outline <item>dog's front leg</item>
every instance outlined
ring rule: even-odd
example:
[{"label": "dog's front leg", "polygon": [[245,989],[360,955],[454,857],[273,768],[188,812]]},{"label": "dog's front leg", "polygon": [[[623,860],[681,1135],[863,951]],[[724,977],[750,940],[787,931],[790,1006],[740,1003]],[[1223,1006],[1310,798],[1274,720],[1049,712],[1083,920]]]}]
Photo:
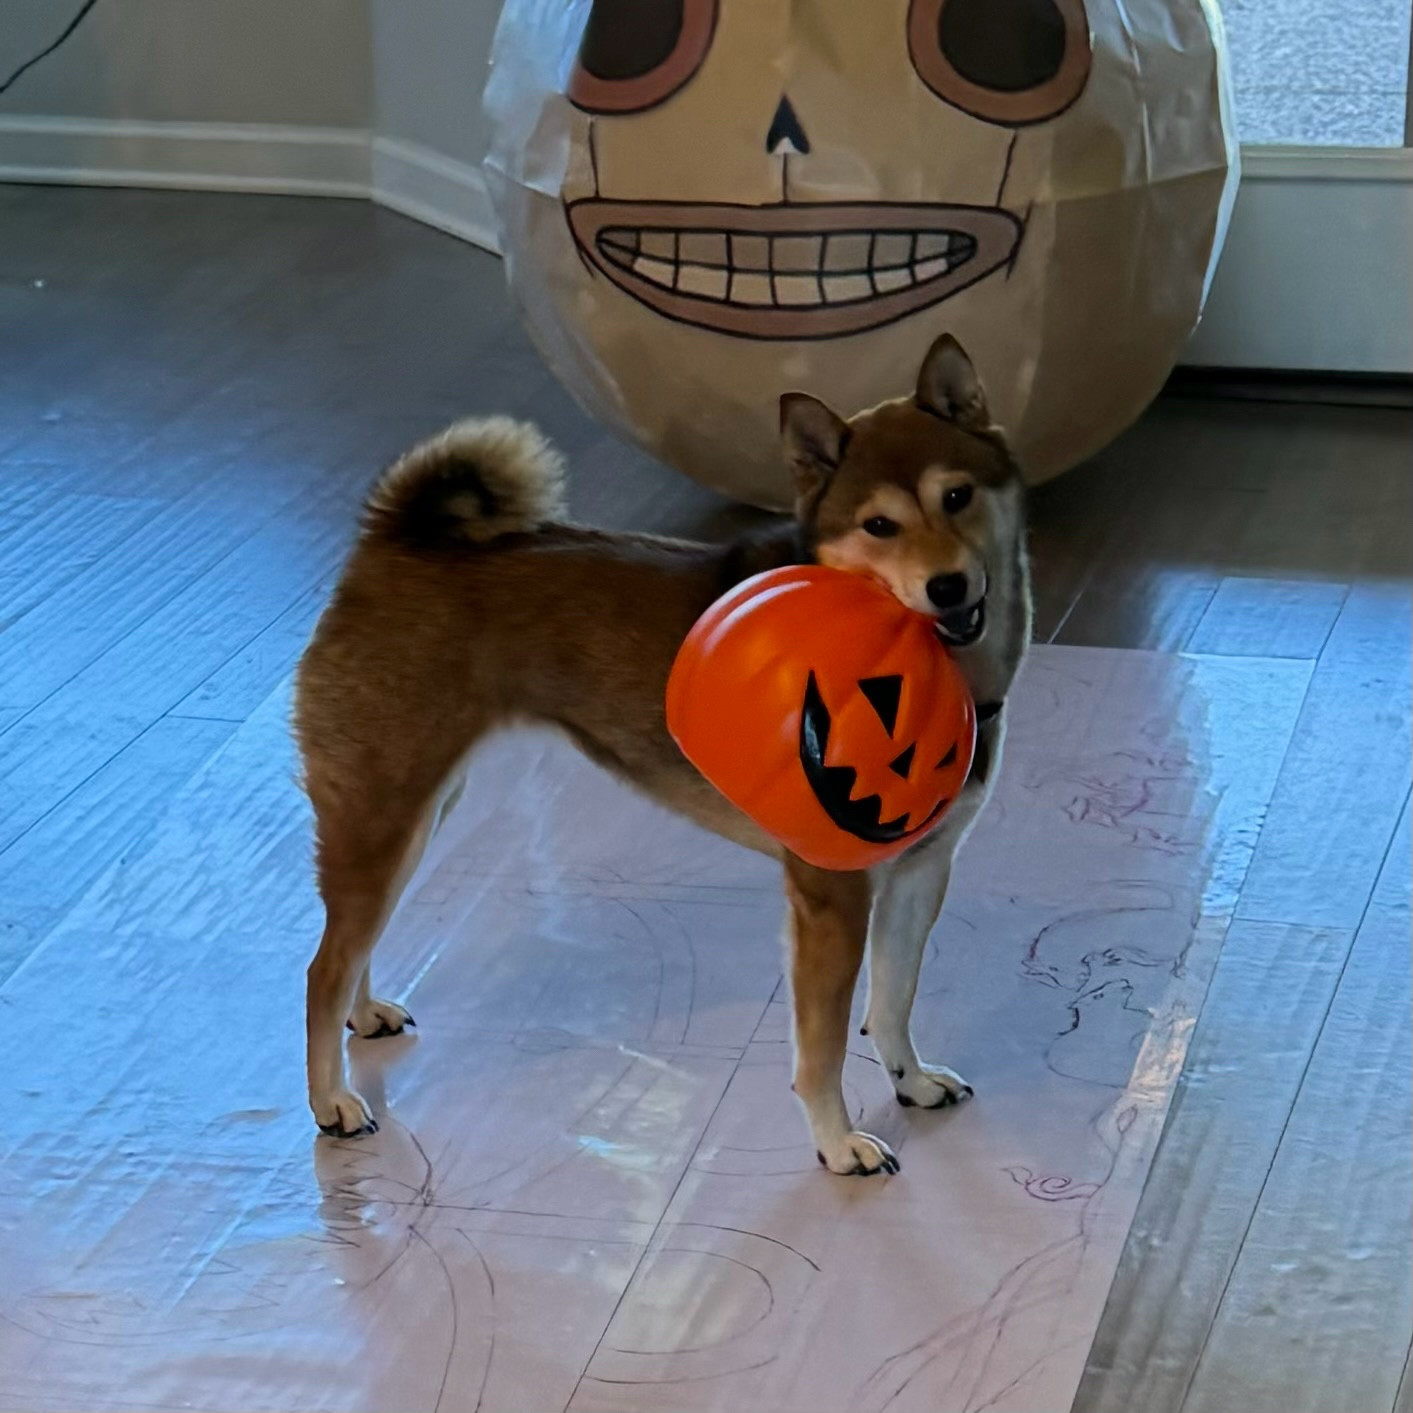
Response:
[{"label": "dog's front leg", "polygon": [[871,887],[867,873],[824,872],[787,854],[785,864],[786,889],[790,907],[790,955],[795,1034],[794,1090],[805,1107],[820,1160],[834,1173],[862,1175],[898,1171],[898,1160],[882,1140],[851,1128],[842,1088],[842,1073],[847,1045],[851,1001],[866,942]]},{"label": "dog's front leg", "polygon": [[870,981],[865,1027],[903,1105],[940,1108],[973,1096],[971,1087],[958,1073],[944,1066],[929,1066],[919,1060],[911,1035],[910,1021],[925,945],[943,906],[955,851],[966,825],[949,821],[937,835],[880,872],[878,897],[869,929]]}]

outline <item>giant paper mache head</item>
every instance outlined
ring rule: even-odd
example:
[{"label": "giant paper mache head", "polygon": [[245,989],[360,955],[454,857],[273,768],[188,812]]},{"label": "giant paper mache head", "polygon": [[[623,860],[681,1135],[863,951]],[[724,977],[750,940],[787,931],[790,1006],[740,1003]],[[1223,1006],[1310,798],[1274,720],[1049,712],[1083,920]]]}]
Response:
[{"label": "giant paper mache head", "polygon": [[727,493],[765,506],[789,503],[789,482],[777,449],[778,394],[799,387],[848,412],[905,392],[928,341],[950,329],[969,351],[1030,478],[1043,481],[1095,451],[1136,417],[1166,378],[1202,308],[1237,182],[1224,46],[1214,0],[505,0],[485,103],[494,129],[487,168],[513,291],[535,342],[560,379],[595,413],[680,470]]}]

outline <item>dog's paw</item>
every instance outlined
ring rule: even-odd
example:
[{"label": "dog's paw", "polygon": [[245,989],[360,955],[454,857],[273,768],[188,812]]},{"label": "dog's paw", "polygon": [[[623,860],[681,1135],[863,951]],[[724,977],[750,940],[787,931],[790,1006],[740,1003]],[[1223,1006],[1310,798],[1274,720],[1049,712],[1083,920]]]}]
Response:
[{"label": "dog's paw", "polygon": [[957,1073],[946,1067],[921,1066],[893,1077],[896,1097],[901,1106],[934,1109],[948,1107],[970,1099],[975,1095],[972,1087]]},{"label": "dog's paw", "polygon": [[877,1137],[860,1131],[852,1131],[817,1151],[818,1160],[832,1172],[839,1175],[866,1176],[878,1173],[895,1174],[900,1170],[900,1162],[888,1145]]},{"label": "dog's paw", "polygon": [[416,1027],[416,1022],[406,1009],[395,1003],[374,998],[363,1004],[355,1007],[347,1022],[347,1028],[361,1038],[371,1039],[402,1034],[407,1027]]},{"label": "dog's paw", "polygon": [[337,1138],[351,1138],[376,1133],[378,1125],[365,1101],[354,1091],[344,1088],[311,1098],[311,1107],[320,1130],[324,1135]]}]

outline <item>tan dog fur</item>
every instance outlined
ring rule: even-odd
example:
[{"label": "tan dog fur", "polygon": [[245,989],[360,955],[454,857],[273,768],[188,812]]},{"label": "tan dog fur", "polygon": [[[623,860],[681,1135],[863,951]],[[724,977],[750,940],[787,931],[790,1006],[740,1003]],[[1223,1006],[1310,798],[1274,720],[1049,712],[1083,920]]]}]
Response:
[{"label": "tan dog fur", "polygon": [[[563,523],[560,460],[534,429],[500,419],[462,424],[400,460],[371,493],[361,536],[297,673],[296,727],[316,819],[318,883],[327,909],[324,935],[308,974],[309,1102],[323,1131],[344,1137],[377,1129],[372,1114],[344,1077],[342,1027],[365,1036],[396,1033],[412,1021],[403,1007],[371,996],[369,957],[468,754],[480,738],[499,725],[528,721],[561,729],[591,758],[701,825],[782,859],[790,911],[791,974],[796,1026],[795,1089],[806,1109],[822,1162],[836,1172],[897,1171],[897,1159],[880,1139],[852,1130],[840,1088],[850,1005],[867,938],[873,937],[869,1025],[902,1102],[937,1106],[971,1094],[952,1071],[920,1064],[906,1023],[926,936],[940,906],[952,854],[980,804],[1000,749],[1000,715],[983,723],[973,777],[939,828],[893,864],[869,874],[825,873],[782,851],[697,774],[667,735],[664,685],[680,642],[701,612],[732,584],[764,568],[811,559],[872,572],[914,607],[933,612],[926,585],[938,576],[965,576],[966,596],[945,625],[986,597],[986,634],[955,652],[979,704],[1001,703],[1029,636],[1029,602],[1021,518],[1021,483],[965,354],[946,336],[925,357],[916,394],[844,420],[802,393],[782,399],[782,440],[799,488],[796,519],[725,548],[585,529]],[[942,497],[959,486],[970,487],[971,503],[948,514]],[[881,537],[862,528],[881,517],[897,527]]]}]

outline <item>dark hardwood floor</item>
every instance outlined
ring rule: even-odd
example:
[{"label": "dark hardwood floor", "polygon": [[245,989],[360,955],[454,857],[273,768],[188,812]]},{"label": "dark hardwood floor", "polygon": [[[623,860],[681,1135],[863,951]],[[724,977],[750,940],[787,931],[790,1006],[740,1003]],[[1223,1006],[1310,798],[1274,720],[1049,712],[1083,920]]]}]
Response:
[{"label": "dark hardwood floor", "polygon": [[[113,860],[141,839],[166,803],[291,671],[349,539],[361,493],[382,462],[457,415],[499,410],[535,417],[569,453],[575,516],[603,524],[718,537],[753,518],[622,446],[583,415],[541,368],[510,313],[494,258],[359,202],[0,186],[0,987]],[[1341,1389],[1348,1410],[1413,1408],[1413,1388],[1398,1389],[1409,1348],[1409,992],[1410,585],[1413,581],[1413,411],[1219,399],[1165,398],[1106,454],[1032,496],[1038,636],[1058,644],[1305,660],[1310,685],[1076,1406],[1084,1413],[1303,1409],[1308,1388]],[[1339,1297],[1348,1282],[1383,1292],[1380,1317]]]}]

